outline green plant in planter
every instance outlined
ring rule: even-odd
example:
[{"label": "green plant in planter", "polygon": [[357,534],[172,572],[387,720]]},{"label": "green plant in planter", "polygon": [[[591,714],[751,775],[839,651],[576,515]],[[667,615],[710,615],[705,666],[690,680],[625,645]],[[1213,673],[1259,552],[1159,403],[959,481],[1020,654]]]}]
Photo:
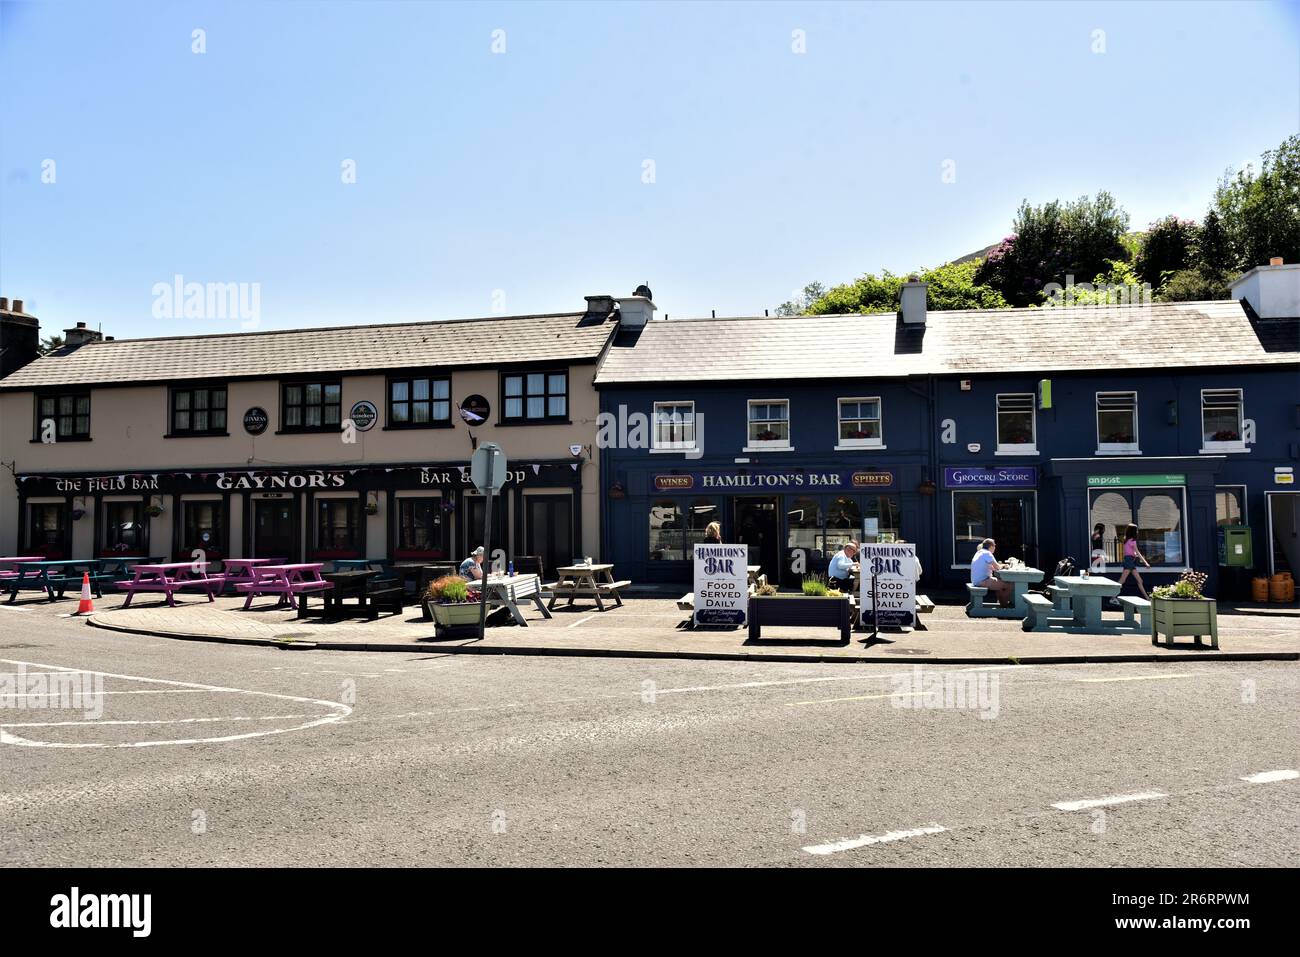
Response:
[{"label": "green plant in planter", "polygon": [[1202,590],[1208,578],[1207,574],[1188,570],[1172,585],[1158,586],[1152,589],[1151,594],[1153,598],[1162,599],[1173,599],[1192,600],[1204,598]]},{"label": "green plant in planter", "polygon": [[756,589],[756,594],[760,596],[774,596],[778,594],[778,589],[773,585],[769,583],[764,583]]},{"label": "green plant in planter", "polygon": [[819,575],[811,574],[813,575],[805,575],[802,581],[802,590],[804,595],[809,596],[826,596],[829,590],[825,579]]},{"label": "green plant in planter", "polygon": [[467,581],[458,575],[448,575],[431,581],[428,587],[426,597],[435,602],[445,604],[461,603],[475,600],[470,594]]},{"label": "green plant in planter", "polygon": [[1176,636],[1193,636],[1199,646],[1203,637],[1209,636],[1213,648],[1218,648],[1217,624],[1217,610],[1215,602],[1201,593],[1208,577],[1203,573],[1187,571],[1173,584],[1152,589],[1152,645],[1158,645],[1163,635],[1166,645],[1172,646]]}]

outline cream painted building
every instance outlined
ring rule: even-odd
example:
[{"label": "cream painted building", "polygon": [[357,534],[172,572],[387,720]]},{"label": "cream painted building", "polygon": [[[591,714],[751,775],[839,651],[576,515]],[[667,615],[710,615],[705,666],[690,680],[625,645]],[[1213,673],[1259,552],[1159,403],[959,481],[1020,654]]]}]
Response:
[{"label": "cream painted building", "polygon": [[508,557],[539,555],[548,570],[582,555],[598,556],[599,530],[596,368],[621,316],[611,297],[591,297],[584,313],[113,341],[81,328],[67,330],[68,345],[0,379],[0,554],[75,558],[138,555],[190,558],[267,557],[302,560],[341,558],[458,561],[483,540],[483,501],[468,479],[468,461],[477,444],[496,441],[506,453],[510,477],[494,508],[493,548]]}]

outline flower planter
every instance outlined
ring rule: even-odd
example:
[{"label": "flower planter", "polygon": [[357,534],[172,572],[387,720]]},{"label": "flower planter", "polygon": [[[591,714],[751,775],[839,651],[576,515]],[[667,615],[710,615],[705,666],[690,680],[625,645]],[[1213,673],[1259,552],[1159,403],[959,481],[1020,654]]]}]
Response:
[{"label": "flower planter", "polygon": [[421,602],[426,621],[432,619],[439,630],[445,629],[451,631],[466,631],[477,628],[480,618],[480,602],[441,603],[425,598]]},{"label": "flower planter", "polygon": [[1152,609],[1152,645],[1160,645],[1162,635],[1166,646],[1172,647],[1176,636],[1194,636],[1196,645],[1201,645],[1202,636],[1210,636],[1212,648],[1218,649],[1217,624],[1217,606],[1215,600],[1208,598],[1182,599],[1153,597],[1151,601]]},{"label": "flower planter", "polygon": [[792,595],[760,596],[755,595],[750,597],[748,613],[750,640],[760,640],[762,625],[797,627],[834,627],[839,629],[841,640],[846,643],[850,640],[851,620],[851,604],[847,596],[836,597]]}]

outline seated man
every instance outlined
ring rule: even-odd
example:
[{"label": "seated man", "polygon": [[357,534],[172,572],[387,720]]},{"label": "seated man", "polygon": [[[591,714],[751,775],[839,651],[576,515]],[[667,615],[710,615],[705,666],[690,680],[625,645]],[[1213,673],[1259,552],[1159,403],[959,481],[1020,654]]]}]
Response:
[{"label": "seated man", "polygon": [[994,573],[1003,567],[994,556],[996,545],[994,539],[984,539],[973,558],[971,564],[971,584],[985,588],[994,593],[1003,607],[1009,607],[1014,591],[1011,583],[994,578]]},{"label": "seated man", "polygon": [[485,551],[483,547],[479,545],[472,554],[461,563],[458,569],[459,574],[470,582],[482,580],[484,576],[482,567]]},{"label": "seated man", "polygon": [[856,560],[859,549],[857,542],[851,541],[844,545],[842,549],[835,554],[829,563],[828,576],[828,585],[833,588],[837,588],[842,591],[850,591],[852,587],[852,575],[860,570]]}]

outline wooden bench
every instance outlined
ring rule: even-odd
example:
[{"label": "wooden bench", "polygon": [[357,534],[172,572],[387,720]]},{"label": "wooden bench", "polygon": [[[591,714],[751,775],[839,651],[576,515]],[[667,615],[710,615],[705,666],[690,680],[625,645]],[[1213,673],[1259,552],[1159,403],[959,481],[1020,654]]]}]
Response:
[{"label": "wooden bench", "polygon": [[1033,592],[1027,592],[1023,597],[1027,609],[1027,613],[1022,623],[1022,631],[1044,631],[1048,629],[1049,618],[1053,613],[1060,611],[1052,601],[1040,594]]},{"label": "wooden bench", "polygon": [[694,608],[694,592],[686,594],[677,600],[677,606],[680,611],[689,612],[693,612]]},{"label": "wooden bench", "polygon": [[1115,600],[1122,606],[1125,614],[1125,625],[1144,631],[1150,631],[1151,604],[1148,600],[1136,597],[1119,597]]},{"label": "wooden bench", "polygon": [[935,604],[925,595],[916,595],[916,610],[918,615],[932,613],[935,609]]},{"label": "wooden bench", "polygon": [[241,583],[236,585],[237,591],[246,593],[247,597],[243,610],[249,610],[254,597],[269,594],[279,595],[279,604],[295,604],[294,599],[297,595],[300,618],[308,594],[333,589],[333,584],[325,581],[297,581],[289,583],[261,580],[251,583]]}]

